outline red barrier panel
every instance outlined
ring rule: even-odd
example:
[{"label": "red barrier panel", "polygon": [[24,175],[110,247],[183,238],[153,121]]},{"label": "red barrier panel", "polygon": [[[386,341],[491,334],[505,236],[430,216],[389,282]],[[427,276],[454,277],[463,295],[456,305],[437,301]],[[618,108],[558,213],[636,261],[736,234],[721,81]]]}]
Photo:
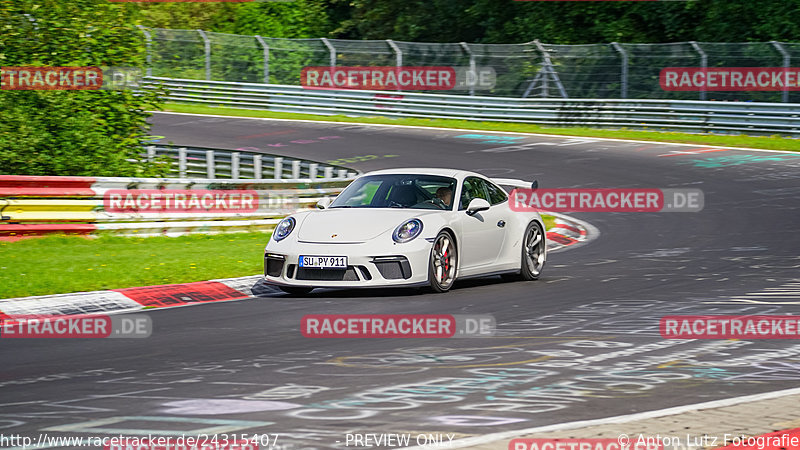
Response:
[{"label": "red barrier panel", "polygon": [[38,197],[93,197],[95,193],[92,186],[96,179],[92,177],[35,176],[34,176],[0,175],[0,197],[17,197],[21,196]]},{"label": "red barrier panel", "polygon": [[61,224],[57,223],[53,224],[6,224],[0,223],[0,240],[7,241],[14,241],[28,237],[41,236],[54,233],[76,235],[86,235],[90,234],[96,230],[95,224]]}]

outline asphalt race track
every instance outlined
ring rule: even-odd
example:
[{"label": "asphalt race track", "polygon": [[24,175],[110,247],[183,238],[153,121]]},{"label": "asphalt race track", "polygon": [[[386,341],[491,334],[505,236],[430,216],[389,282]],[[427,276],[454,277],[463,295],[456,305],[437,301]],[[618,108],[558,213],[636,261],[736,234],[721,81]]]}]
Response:
[{"label": "asphalt race track", "polygon": [[[705,193],[705,209],[697,213],[574,213],[598,228],[602,235],[590,244],[551,254],[541,281],[506,283],[497,277],[458,283],[452,292],[440,295],[405,291],[318,291],[302,299],[273,294],[242,301],[151,311],[155,331],[150,339],[60,340],[3,340],[0,344],[0,431],[5,434],[83,436],[201,433],[279,434],[276,449],[345,448],[346,433],[455,433],[460,437],[653,410],[799,386],[800,343],[790,340],[666,340],[659,337],[658,318],[672,314],[793,314],[800,304],[800,154],[497,133],[155,114],[153,133],[175,144],[250,150],[340,163],[364,171],[383,168],[424,166],[463,168],[494,176],[533,179],[546,188],[700,188]],[[298,331],[302,315],[309,314],[492,314],[498,323],[498,336],[472,339],[307,339]]]}]

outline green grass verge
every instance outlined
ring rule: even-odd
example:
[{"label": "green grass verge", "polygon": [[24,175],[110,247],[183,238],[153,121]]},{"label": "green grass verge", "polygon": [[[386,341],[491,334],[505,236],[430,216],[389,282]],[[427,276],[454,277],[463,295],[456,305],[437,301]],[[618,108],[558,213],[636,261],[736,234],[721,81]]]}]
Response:
[{"label": "green grass verge", "polygon": [[772,136],[724,135],[631,130],[627,129],[602,129],[578,127],[554,128],[528,124],[497,122],[485,122],[461,120],[371,117],[328,116],[305,114],[272,112],[268,111],[170,103],[165,106],[165,111],[201,114],[210,114],[231,116],[325,121],[357,123],[385,124],[448,128],[531,133],[652,141],[760,149],[800,151],[800,139]]},{"label": "green grass verge", "polygon": [[542,218],[544,222],[545,228],[547,230],[551,229],[555,224],[555,217],[550,216],[542,214]]},{"label": "green grass verge", "polygon": [[[15,242],[0,242],[0,298],[5,298],[99,290],[141,286],[182,283],[259,274],[263,272],[263,250],[271,234],[263,232],[189,236],[137,238],[102,236],[92,239],[74,236],[52,236],[19,240]],[[546,229],[554,225],[554,218],[544,215]]]},{"label": "green grass verge", "polygon": [[263,271],[263,250],[271,233],[252,233],[139,238],[101,236],[95,239],[73,236],[54,236],[26,239],[14,242],[0,242],[0,298],[75,292],[200,281],[211,279],[252,275]]}]

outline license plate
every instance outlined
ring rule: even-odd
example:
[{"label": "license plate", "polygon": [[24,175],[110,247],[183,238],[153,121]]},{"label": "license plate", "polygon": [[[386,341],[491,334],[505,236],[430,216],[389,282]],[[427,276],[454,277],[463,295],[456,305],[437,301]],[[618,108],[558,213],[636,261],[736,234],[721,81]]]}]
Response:
[{"label": "license plate", "polygon": [[305,268],[347,268],[347,256],[299,256],[299,266]]}]

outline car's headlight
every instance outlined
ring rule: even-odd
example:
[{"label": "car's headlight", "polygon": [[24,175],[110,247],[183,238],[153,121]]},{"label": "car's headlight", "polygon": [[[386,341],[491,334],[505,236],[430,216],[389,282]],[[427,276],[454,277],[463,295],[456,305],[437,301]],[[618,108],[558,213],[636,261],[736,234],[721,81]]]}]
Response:
[{"label": "car's headlight", "polygon": [[419,235],[423,229],[423,225],[421,220],[415,218],[405,222],[396,228],[393,233],[393,240],[398,243],[403,243],[411,241]]},{"label": "car's headlight", "polygon": [[295,227],[296,223],[295,219],[292,217],[287,217],[280,222],[275,229],[273,233],[273,239],[276,241],[280,241],[287,237],[291,233]]}]

